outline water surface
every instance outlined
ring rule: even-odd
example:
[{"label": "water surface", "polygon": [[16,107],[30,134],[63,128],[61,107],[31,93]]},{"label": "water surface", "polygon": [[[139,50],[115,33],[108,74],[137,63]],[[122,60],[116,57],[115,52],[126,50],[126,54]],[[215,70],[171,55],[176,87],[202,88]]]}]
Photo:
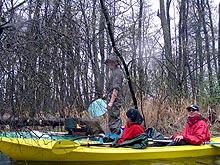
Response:
[{"label": "water surface", "polygon": [[172,159],[154,160],[150,160],[132,161],[121,161],[101,162],[37,162],[19,161],[20,162],[10,160],[9,158],[1,154],[0,165],[220,165],[220,156],[210,157],[204,157],[190,158]]}]

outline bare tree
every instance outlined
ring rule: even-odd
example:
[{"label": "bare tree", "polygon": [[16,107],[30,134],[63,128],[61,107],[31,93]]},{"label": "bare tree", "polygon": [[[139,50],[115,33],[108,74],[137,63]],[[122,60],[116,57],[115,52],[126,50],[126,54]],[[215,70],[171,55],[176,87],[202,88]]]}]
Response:
[{"label": "bare tree", "polygon": [[217,73],[218,81],[219,87],[220,85],[220,2],[219,5],[219,18],[218,31],[218,72]]},{"label": "bare tree", "polygon": [[164,46],[164,54],[166,62],[166,68],[168,73],[167,80],[168,91],[172,92],[175,96],[175,93],[174,93],[177,86],[175,72],[175,65],[172,54],[171,38],[170,27],[170,21],[169,10],[171,1],[169,0],[166,3],[166,11],[165,8],[164,0],[160,0],[160,13],[158,13],[159,19],[160,17],[163,32]]},{"label": "bare tree", "polygon": [[204,0],[202,0],[201,3],[202,21],[203,27],[205,38],[205,49],[207,57],[208,72],[209,86],[210,94],[212,97],[213,93],[213,79],[211,62],[211,58],[209,44],[209,40],[208,31],[206,26],[205,11],[205,4]]}]

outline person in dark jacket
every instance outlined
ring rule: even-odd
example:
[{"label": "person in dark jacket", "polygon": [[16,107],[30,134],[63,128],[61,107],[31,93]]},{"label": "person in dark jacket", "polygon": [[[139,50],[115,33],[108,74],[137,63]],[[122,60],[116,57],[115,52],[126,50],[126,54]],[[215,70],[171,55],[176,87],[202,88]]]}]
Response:
[{"label": "person in dark jacket", "polygon": [[185,109],[188,111],[188,116],[187,121],[181,133],[177,133],[177,134],[172,136],[172,138],[174,141],[174,143],[170,145],[174,145],[189,144],[199,145],[210,140],[210,134],[207,122],[209,120],[206,118],[202,117],[202,116],[199,111],[199,107],[197,104],[193,104],[189,106]]},{"label": "person in dark jacket", "polygon": [[121,144],[123,142],[127,140],[130,140],[143,133],[144,133],[144,129],[142,125],[141,127],[141,123],[143,122],[143,119],[141,115],[137,109],[131,108],[126,112],[127,119],[126,126],[125,124],[124,130],[122,134],[121,139],[120,137],[117,141],[117,144]]}]

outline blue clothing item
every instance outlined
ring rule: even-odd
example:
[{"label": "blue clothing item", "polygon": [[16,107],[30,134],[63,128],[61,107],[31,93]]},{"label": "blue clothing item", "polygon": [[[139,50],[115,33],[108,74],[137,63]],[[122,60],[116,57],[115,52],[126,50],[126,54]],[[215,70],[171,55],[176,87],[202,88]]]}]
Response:
[{"label": "blue clothing item", "polygon": [[120,136],[117,134],[113,133],[109,133],[105,136],[112,139],[116,139]]},{"label": "blue clothing item", "polygon": [[103,138],[100,137],[99,139],[99,143],[104,143]]},{"label": "blue clothing item", "polygon": [[106,137],[113,139],[116,139],[120,138],[123,132],[123,128],[120,128],[120,134],[113,133],[111,132],[106,135]]}]

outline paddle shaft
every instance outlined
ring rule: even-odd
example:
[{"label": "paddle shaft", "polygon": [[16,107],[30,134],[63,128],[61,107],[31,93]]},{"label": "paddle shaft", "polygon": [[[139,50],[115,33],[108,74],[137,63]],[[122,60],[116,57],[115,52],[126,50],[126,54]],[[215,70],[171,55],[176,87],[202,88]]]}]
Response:
[{"label": "paddle shaft", "polygon": [[[168,143],[175,142],[172,140],[159,140],[153,139],[149,139],[149,141],[155,142]],[[204,144],[212,144],[210,145],[215,144],[220,144],[220,142],[204,142]]]},{"label": "paddle shaft", "polygon": [[[59,142],[55,145],[57,149],[58,147],[59,149],[64,148],[62,149],[66,148],[72,148],[82,146],[88,146],[86,147],[95,146],[112,146],[112,143],[77,143],[73,141],[61,141],[63,142]],[[170,139],[169,139],[148,139],[148,142],[159,143],[170,143],[174,141]],[[216,145],[220,144],[220,142],[205,142],[204,144]],[[64,142],[66,143],[61,143]]]},{"label": "paddle shaft", "polygon": [[[112,146],[112,143],[98,143],[92,144],[94,143],[90,144],[92,143],[88,143],[86,144],[80,144],[80,146],[89,146],[87,147],[92,146]],[[173,140],[162,140],[150,139],[147,141],[151,142],[155,143],[153,142],[167,143],[173,142]]]},{"label": "paddle shaft", "polygon": [[[166,140],[167,139],[163,140],[150,139],[147,141],[155,142],[168,143],[174,142],[174,141],[170,139]],[[212,144],[210,145],[215,144],[220,144],[220,142],[204,142],[204,144]]]},{"label": "paddle shaft", "polygon": [[167,139],[160,140],[158,139],[159,140],[155,139],[148,139],[149,142],[156,142],[165,143],[169,143],[173,142],[173,140]]},{"label": "paddle shaft", "polygon": [[[159,140],[153,139],[149,139],[149,141],[155,142],[168,143],[174,142],[174,141],[170,139],[168,140],[164,139],[166,140]],[[220,142],[204,142],[204,144],[212,144],[210,145],[215,144],[220,144]]]},{"label": "paddle shaft", "polygon": [[89,143],[85,144],[80,144],[80,146],[88,146],[86,147],[95,146],[112,146],[112,143]]},{"label": "paddle shaft", "polygon": [[203,144],[212,144],[210,145],[215,144],[220,144],[220,142],[206,142]]}]

